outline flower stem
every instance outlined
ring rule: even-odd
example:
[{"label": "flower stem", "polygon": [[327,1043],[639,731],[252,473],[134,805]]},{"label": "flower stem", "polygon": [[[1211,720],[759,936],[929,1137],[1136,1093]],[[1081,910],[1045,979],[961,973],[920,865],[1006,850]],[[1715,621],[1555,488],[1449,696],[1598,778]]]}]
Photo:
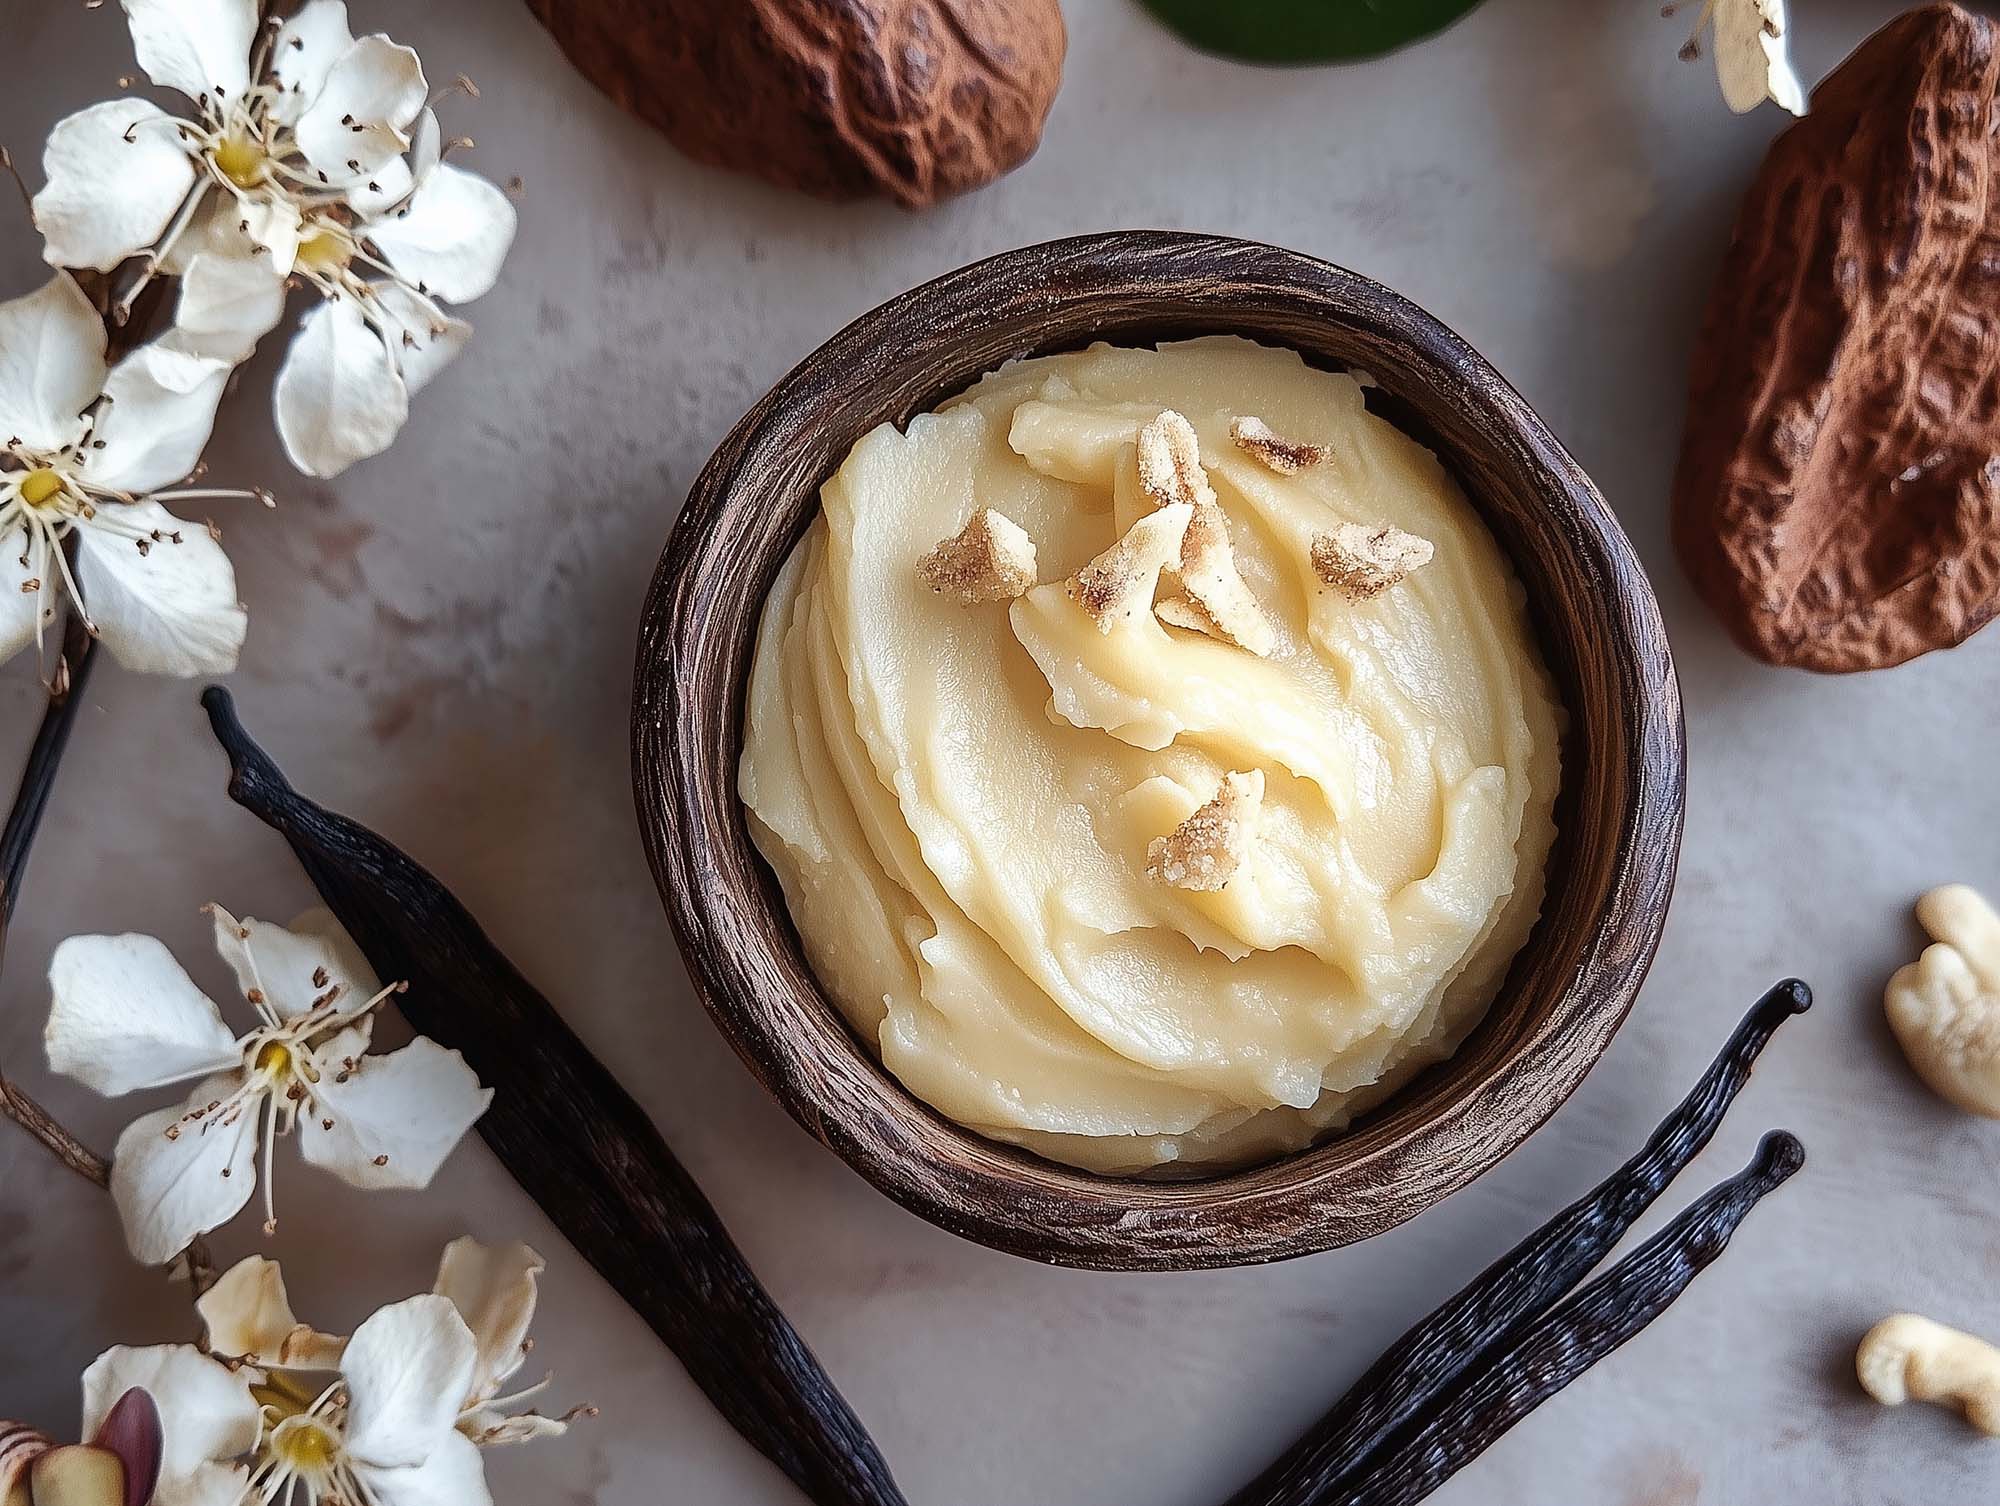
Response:
[{"label": "flower stem", "polygon": [[110,1163],[74,1137],[13,1082],[0,1075],[0,1111],[38,1140],[69,1169],[100,1187],[109,1190]]}]

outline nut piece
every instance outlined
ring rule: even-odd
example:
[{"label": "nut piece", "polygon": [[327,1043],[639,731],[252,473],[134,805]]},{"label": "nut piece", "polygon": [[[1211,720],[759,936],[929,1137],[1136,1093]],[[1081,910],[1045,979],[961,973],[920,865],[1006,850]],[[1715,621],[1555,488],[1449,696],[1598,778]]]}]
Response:
[{"label": "nut piece", "polygon": [[1168,599],[1160,605],[1176,610],[1176,615],[1161,613],[1163,619],[1222,639],[1262,657],[1272,652],[1276,633],[1236,569],[1223,511],[1212,499],[1195,507],[1183,540],[1177,574],[1186,596]]},{"label": "nut piece", "polygon": [[1857,1376],[1868,1394],[1883,1405],[1896,1406],[1912,1399],[1956,1406],[1973,1425],[1989,1435],[2000,1436],[2000,1349],[1974,1336],[1914,1314],[1896,1314],[1882,1320],[1862,1339],[1856,1355]]},{"label": "nut piece", "polygon": [[1260,656],[1268,655],[1276,641],[1272,627],[1236,569],[1225,516],[1200,462],[1198,439],[1190,422],[1177,411],[1164,410],[1140,429],[1137,444],[1138,472],[1142,489],[1159,505],[1186,504],[1193,508],[1176,573],[1182,590],[1161,603],[1161,620],[1220,638]]},{"label": "nut piece", "polygon": [[621,106],[655,126],[688,156],[836,200],[881,194],[916,208],[982,185],[1023,162],[1034,150],[1059,83],[1067,38],[1058,0],[563,0],[530,0],[530,7],[580,71]]},{"label": "nut piece", "polygon": [[1313,568],[1322,581],[1342,591],[1351,601],[1374,598],[1431,561],[1435,551],[1430,541],[1386,524],[1373,527],[1346,521],[1313,539],[1310,552]]},{"label": "nut piece", "polygon": [[1141,486],[1159,506],[1177,503],[1216,505],[1216,497],[1200,462],[1198,438],[1190,422],[1176,410],[1164,410],[1140,428],[1137,438],[1138,472]]},{"label": "nut piece", "polygon": [[1233,442],[1275,472],[1288,475],[1318,464],[1327,458],[1330,452],[1327,446],[1287,439],[1277,434],[1260,417],[1242,416],[1232,419],[1230,431]]},{"label": "nut piece", "polygon": [[1101,633],[1108,634],[1117,623],[1148,609],[1161,571],[1171,566],[1180,556],[1182,541],[1194,509],[1185,503],[1166,506],[1136,521],[1126,534],[1066,582],[1065,591],[1094,620]]},{"label": "nut piece", "polygon": [[1263,772],[1255,770],[1246,773],[1226,772],[1214,797],[1174,829],[1170,835],[1152,839],[1147,852],[1147,875],[1155,882],[1192,891],[1212,892],[1222,890],[1247,857],[1254,834],[1265,785]]},{"label": "nut piece", "polygon": [[1917,961],[1899,969],[1886,987],[1884,1001],[1890,1025],[1913,1069],[1931,1090],[1963,1110],[2000,1119],[2000,917],[1979,893],[1965,885],[1947,885],[1926,893],[1917,904],[1918,920],[1934,941]]},{"label": "nut piece", "polygon": [[1965,639],[2000,609],[2000,407],[1991,398],[2000,369],[2000,140],[1993,134],[2000,56],[1991,22],[1952,5],[1930,5],[1903,13],[1868,40],[1814,91],[1812,113],[1775,141],[1744,202],[1694,350],[1686,435],[1674,484],[1673,541],[1691,581],[1745,651],[1772,663],[1832,672],[1888,666]]},{"label": "nut piece", "polygon": [[940,543],[918,561],[918,575],[936,591],[964,604],[1006,600],[1023,594],[1035,583],[1036,553],[1031,537],[1008,517],[984,506],[975,510],[962,531]]}]

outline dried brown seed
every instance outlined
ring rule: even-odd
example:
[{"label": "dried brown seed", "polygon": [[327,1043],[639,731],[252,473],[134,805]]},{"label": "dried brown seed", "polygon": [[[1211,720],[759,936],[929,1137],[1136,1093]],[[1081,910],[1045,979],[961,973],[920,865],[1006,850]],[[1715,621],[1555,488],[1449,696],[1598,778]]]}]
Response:
[{"label": "dried brown seed", "polygon": [[531,7],[580,71],[619,104],[660,129],[687,155],[831,199],[883,194],[913,208],[989,182],[1033,153],[1060,80],[1066,37],[1058,0],[732,0],[530,0]]},{"label": "dried brown seed", "polygon": [[1907,11],[1875,34],[1815,90],[1812,113],[1776,139],[1745,199],[1696,344],[1686,431],[1674,488],[1675,549],[1694,585],[1745,650],[1769,662],[1831,672],[1884,667],[1963,640],[2000,611],[2000,196],[1996,106],[2000,57],[1992,23],[1949,4]]}]

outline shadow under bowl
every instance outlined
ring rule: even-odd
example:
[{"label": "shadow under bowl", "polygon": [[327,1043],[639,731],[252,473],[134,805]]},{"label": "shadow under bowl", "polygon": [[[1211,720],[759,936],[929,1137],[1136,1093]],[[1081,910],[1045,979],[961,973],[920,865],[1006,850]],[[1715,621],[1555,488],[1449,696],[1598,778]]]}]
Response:
[{"label": "shadow under bowl", "polygon": [[[692,975],[711,1017],[762,1083],[799,1122],[891,1198],[950,1232],[1032,1259],[1101,1270],[1175,1270],[1262,1262],[1331,1249],[1387,1230],[1483,1173],[1524,1140],[1579,1084],[1627,1014],[1659,942],[1672,887],[1684,805],[1684,736],[1678,687],[1654,595],[1623,533],[1590,482],[1516,392],[1460,338],[1407,300],[1346,269],[1266,245],[1190,233],[1110,232],[1014,250],[952,272],[863,315],[805,359],[740,421],[699,476],[664,552],[643,613],[633,711],[635,793],[649,859]],[[818,509],[818,489],[867,430],[926,411],[1010,358],[1217,332],[1298,350],[1311,363],[1368,372],[1370,406],[1437,453],[1514,562],[1569,722],[1544,911],[1484,1020],[1450,1060],[1426,1070],[1337,1138],[1266,1164],[1178,1180],[1095,1176],[990,1140],[945,1119],[906,1091],[853,1033],[810,971],[777,885],[750,843],[736,788],[746,681],[761,607],[781,563]]]}]

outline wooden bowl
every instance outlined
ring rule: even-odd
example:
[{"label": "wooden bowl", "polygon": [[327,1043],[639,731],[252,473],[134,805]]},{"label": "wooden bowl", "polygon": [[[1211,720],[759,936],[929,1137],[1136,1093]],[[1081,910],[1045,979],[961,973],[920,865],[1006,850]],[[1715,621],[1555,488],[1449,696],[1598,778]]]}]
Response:
[{"label": "wooden bowl", "polygon": [[[948,274],[863,315],[804,360],[738,424],[697,479],[652,583],[639,640],[633,725],[636,797],[650,861],[693,977],[712,1017],[755,1074],[798,1121],[897,1202],[954,1233],[1028,1258],[1098,1269],[1171,1270],[1261,1262],[1325,1250],[1385,1231],[1478,1176],[1526,1138],[1576,1087],[1625,1017],[1657,947],[1671,892],[1684,806],[1684,736],[1677,683],[1654,596],[1622,531],[1587,478],[1513,389],[1457,336],[1405,299],[1350,271],[1270,246],[1191,234],[1114,231],[1011,251]],[[735,790],[746,682],[760,607],[783,559],[818,508],[818,490],[865,431],[924,412],[1009,358],[1075,349],[1098,339],[1137,344],[1201,333],[1235,333],[1374,376],[1370,405],[1438,452],[1514,561],[1570,721],[1545,909],[1486,1018],[1452,1059],[1423,1073],[1343,1135],[1272,1163],[1186,1180],[1098,1177],[989,1140],[940,1117],[888,1075],[814,981],[775,881],[752,848]]]}]

